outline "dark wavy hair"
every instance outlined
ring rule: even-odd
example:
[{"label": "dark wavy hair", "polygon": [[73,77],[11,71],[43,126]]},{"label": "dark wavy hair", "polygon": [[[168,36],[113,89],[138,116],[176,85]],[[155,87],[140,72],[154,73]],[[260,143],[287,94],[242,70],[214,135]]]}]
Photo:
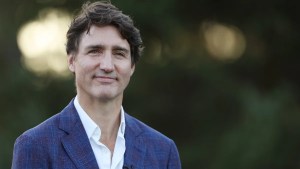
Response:
[{"label": "dark wavy hair", "polygon": [[84,32],[88,33],[92,25],[100,26],[111,25],[117,28],[123,38],[127,40],[130,46],[132,64],[136,64],[140,57],[142,53],[143,49],[143,43],[141,38],[140,31],[134,26],[133,21],[128,15],[123,14],[121,10],[120,10],[109,2],[98,2],[100,1],[92,3],[88,2],[83,5],[81,10],[71,23],[71,24],[67,33],[66,51],[68,55],[72,53],[77,53],[78,51],[79,44],[81,37]]}]

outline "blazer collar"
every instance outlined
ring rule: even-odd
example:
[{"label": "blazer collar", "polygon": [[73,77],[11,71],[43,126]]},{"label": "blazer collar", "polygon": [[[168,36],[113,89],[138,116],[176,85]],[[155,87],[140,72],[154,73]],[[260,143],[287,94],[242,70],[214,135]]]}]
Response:
[{"label": "blazer collar", "polygon": [[70,158],[74,163],[77,167],[79,169],[93,169],[98,168],[98,165],[91,146],[89,142],[88,138],[81,122],[78,114],[74,106],[73,99],[64,110],[62,110],[60,118],[59,127],[60,129],[65,131],[66,135],[62,138],[62,144]]},{"label": "blazer collar", "polygon": [[136,119],[135,119],[126,113],[125,114],[126,127],[125,131],[126,149],[124,157],[124,168],[126,167],[132,169],[142,169],[144,165],[143,164],[146,152],[146,146],[144,143],[143,137],[138,137],[142,134],[143,130],[138,126]]},{"label": "blazer collar", "polygon": [[[61,113],[59,125],[60,129],[66,132],[66,135],[62,139],[62,144],[70,158],[74,163],[78,169],[92,169],[99,168],[91,146],[89,142],[88,137],[80,120],[80,119],[73,102],[74,98],[66,107]],[[125,113],[125,119],[126,127],[125,131],[126,149],[124,157],[124,168],[142,169],[147,147],[144,143],[143,137],[139,136],[144,132],[137,123],[136,119]]]}]

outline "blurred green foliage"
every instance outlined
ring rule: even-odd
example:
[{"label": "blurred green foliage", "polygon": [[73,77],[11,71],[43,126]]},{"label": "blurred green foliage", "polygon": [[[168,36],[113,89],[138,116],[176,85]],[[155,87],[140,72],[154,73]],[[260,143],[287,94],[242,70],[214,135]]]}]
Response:
[{"label": "blurred green foliage", "polygon": [[[177,143],[184,168],[229,169],[273,169],[300,168],[300,155],[298,151],[300,147],[300,112],[299,108],[300,80],[298,76],[300,59],[298,50],[300,42],[300,23],[298,18],[299,12],[296,1],[275,0],[271,1],[205,0],[163,0],[159,1],[143,0],[112,0],[113,3],[132,16],[136,24],[140,29],[145,41],[146,50],[144,56],[138,64],[135,74],[125,94],[124,107],[130,113],[173,139]],[[0,101],[1,105],[0,132],[0,168],[10,168],[14,141],[21,133],[60,111],[75,95],[74,83],[72,78],[65,79],[48,76],[40,77],[24,69],[20,62],[21,55],[16,42],[16,36],[20,26],[30,20],[35,19],[41,9],[52,7],[64,9],[72,13],[80,8],[82,1],[60,0],[31,0],[27,1],[7,0],[1,0],[0,15]],[[212,59],[205,50],[199,39],[199,31],[201,23],[206,20],[211,20],[237,26],[244,34],[247,41],[247,48],[242,57],[234,61],[221,61]],[[157,55],[154,50],[158,45],[161,49],[161,55]]]}]

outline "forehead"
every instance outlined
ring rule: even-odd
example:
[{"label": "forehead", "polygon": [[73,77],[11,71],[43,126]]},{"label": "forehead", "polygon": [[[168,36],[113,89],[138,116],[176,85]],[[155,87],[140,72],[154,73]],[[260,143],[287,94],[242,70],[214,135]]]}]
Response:
[{"label": "forehead", "polygon": [[93,45],[101,45],[107,47],[117,46],[130,50],[130,46],[127,40],[123,38],[117,28],[113,26],[108,25],[106,26],[98,26],[92,25],[89,31],[86,31],[82,34],[79,45],[79,50],[87,47]]}]

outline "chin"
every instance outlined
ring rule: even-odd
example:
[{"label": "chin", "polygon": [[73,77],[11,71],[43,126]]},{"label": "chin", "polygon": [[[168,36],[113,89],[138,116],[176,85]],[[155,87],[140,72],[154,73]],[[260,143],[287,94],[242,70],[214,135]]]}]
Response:
[{"label": "chin", "polygon": [[95,96],[98,100],[100,100],[107,101],[115,99],[117,96],[111,93],[102,93]]}]

